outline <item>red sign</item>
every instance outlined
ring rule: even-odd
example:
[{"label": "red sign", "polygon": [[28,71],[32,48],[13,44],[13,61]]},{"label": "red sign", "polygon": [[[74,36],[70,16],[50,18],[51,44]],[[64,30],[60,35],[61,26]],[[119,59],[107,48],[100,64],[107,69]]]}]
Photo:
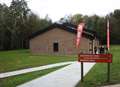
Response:
[{"label": "red sign", "polygon": [[78,57],[78,61],[81,62],[96,62],[107,63],[105,62],[109,63],[112,63],[112,54],[79,54]]}]

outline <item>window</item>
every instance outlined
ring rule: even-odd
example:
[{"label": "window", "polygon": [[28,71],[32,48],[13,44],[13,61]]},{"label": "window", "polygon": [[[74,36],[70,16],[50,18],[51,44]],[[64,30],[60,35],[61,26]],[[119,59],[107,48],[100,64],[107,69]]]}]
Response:
[{"label": "window", "polygon": [[58,42],[54,42],[56,43],[53,43],[53,50],[54,52],[58,52],[59,50],[59,46]]}]

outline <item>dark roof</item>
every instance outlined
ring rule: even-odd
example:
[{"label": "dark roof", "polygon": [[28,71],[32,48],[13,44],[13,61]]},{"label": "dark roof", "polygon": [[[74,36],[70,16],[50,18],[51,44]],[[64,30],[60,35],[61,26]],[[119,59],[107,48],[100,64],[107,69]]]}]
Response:
[{"label": "dark roof", "polygon": [[[32,34],[30,37],[31,40],[33,38],[48,31],[55,28],[63,29],[63,30],[76,34],[77,32],[77,26],[72,24],[66,23],[61,24],[57,23],[55,23],[51,25],[46,28],[33,33]],[[84,36],[90,39],[95,39],[93,38],[97,35],[95,35],[95,31],[94,31],[87,29],[83,29],[83,36]]]}]

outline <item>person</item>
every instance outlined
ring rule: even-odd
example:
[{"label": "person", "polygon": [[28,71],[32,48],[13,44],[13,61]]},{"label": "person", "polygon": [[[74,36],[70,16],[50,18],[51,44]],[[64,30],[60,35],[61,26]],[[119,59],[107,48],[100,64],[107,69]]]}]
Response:
[{"label": "person", "polygon": [[104,54],[105,52],[104,46],[102,46],[98,49],[100,50],[100,54]]},{"label": "person", "polygon": [[97,47],[95,45],[94,49],[94,53],[97,54]]}]

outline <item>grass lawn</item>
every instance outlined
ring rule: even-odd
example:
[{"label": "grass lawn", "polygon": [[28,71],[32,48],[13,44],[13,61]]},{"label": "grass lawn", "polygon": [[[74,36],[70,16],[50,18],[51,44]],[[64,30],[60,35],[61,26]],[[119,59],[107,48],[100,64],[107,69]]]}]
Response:
[{"label": "grass lawn", "polygon": [[111,46],[111,52],[113,55],[113,63],[111,65],[111,78],[109,83],[106,82],[107,78],[107,64],[105,63],[97,63],[89,72],[85,77],[84,80],[84,82],[82,83],[79,82],[76,87],[99,87],[103,85],[111,84],[115,84],[120,83],[120,46]]},{"label": "grass lawn", "polygon": [[3,72],[16,70],[21,69],[33,67],[44,65],[55,63],[69,61],[77,60],[77,56],[58,56],[42,55],[33,55],[28,51],[30,50],[16,50],[12,51],[6,51],[0,52],[0,73]]},{"label": "grass lawn", "polygon": [[[0,79],[0,87],[16,87],[16,86],[24,83],[36,78],[44,75],[51,72],[61,68],[65,66],[66,65],[62,66],[61,66],[53,68],[40,71],[37,71],[25,74],[14,76],[2,79]],[[47,81],[46,80],[46,82],[47,82]]]}]

